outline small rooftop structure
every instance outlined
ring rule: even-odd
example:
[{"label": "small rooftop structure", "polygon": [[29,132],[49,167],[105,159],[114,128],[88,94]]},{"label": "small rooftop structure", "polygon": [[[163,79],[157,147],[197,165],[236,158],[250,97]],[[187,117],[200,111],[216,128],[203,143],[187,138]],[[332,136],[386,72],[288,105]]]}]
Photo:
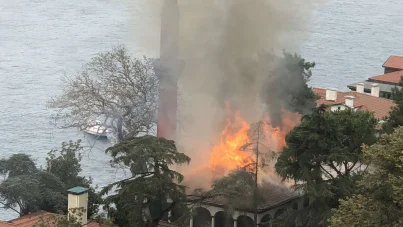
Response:
[{"label": "small rooftop structure", "polygon": [[78,186],[67,190],[68,193],[75,195],[80,195],[86,193],[89,189],[90,188],[86,188]]}]

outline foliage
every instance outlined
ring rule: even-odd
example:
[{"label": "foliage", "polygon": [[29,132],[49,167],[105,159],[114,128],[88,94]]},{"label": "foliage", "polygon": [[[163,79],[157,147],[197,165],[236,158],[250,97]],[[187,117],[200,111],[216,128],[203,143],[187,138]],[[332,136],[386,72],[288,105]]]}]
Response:
[{"label": "foliage", "polygon": [[403,78],[399,83],[399,87],[392,88],[391,97],[391,99],[395,102],[396,106],[393,107],[389,113],[389,116],[385,119],[385,123],[383,125],[383,131],[387,133],[391,133],[395,130],[394,129],[400,126],[403,126]]},{"label": "foliage", "polygon": [[348,110],[332,112],[327,110],[323,105],[316,109],[309,115],[303,117],[300,125],[294,128],[286,137],[287,146],[283,150],[279,157],[275,166],[278,174],[282,177],[297,182],[296,187],[297,190],[303,190],[306,195],[312,201],[306,210],[300,211],[306,219],[299,221],[300,226],[307,226],[326,225],[326,221],[330,214],[330,209],[338,207],[339,203],[339,198],[343,198],[352,194],[355,189],[355,183],[360,176],[360,172],[362,164],[362,143],[371,144],[375,139],[375,127],[377,122],[372,113],[361,111]]},{"label": "foliage", "polygon": [[[67,197],[67,189],[72,188],[78,186],[89,188],[88,195],[89,202],[88,207],[88,216],[90,216],[97,213],[99,208],[98,206],[101,202],[101,198],[96,192],[94,187],[91,187],[92,179],[79,176],[79,173],[82,171],[80,163],[82,159],[82,152],[83,148],[80,144],[82,140],[78,140],[76,143],[71,141],[62,143],[62,147],[60,151],[56,150],[53,150],[48,153],[48,157],[46,159],[47,164],[46,167],[46,171],[49,172],[58,177],[65,186],[64,193]],[[68,205],[66,200],[65,207]],[[56,154],[59,152],[59,155]]]},{"label": "foliage", "polygon": [[[33,227],[77,227],[86,226],[81,223],[82,221],[81,217],[86,211],[82,208],[76,208],[74,209],[70,209],[69,214],[70,212],[70,218],[66,215],[54,214],[49,214],[41,215],[38,222],[33,225]],[[101,227],[117,227],[111,221],[111,220],[104,218],[96,218],[98,219],[92,221],[99,223]]]},{"label": "foliage", "polygon": [[112,165],[124,165],[130,169],[132,176],[129,178],[109,185],[102,190],[101,194],[107,194],[113,190],[115,194],[110,195],[105,199],[106,205],[109,211],[109,216],[113,217],[117,226],[156,226],[158,222],[164,218],[170,210],[178,204],[185,202],[186,198],[185,191],[186,187],[180,184],[183,179],[183,175],[169,168],[175,165],[185,164],[190,162],[190,158],[184,154],[177,151],[174,141],[152,136],[142,136],[123,141],[106,150],[113,158]]},{"label": "foliage", "polygon": [[133,58],[124,46],[118,46],[107,52],[101,53],[97,55],[88,63],[83,66],[82,70],[73,77],[66,77],[64,81],[64,86],[63,93],[49,101],[48,106],[60,110],[54,117],[56,122],[60,124],[64,127],[78,127],[82,128],[87,126],[89,120],[100,117],[108,127],[113,129],[117,137],[120,141],[127,137],[134,136],[141,132],[147,132],[151,129],[155,122],[156,105],[158,80],[155,75],[152,60],[147,58],[139,59]]},{"label": "foliage", "polygon": [[398,127],[393,134],[384,134],[377,143],[371,146],[366,146],[364,152],[364,160],[370,167],[370,171],[364,175],[363,179],[359,182],[360,190],[357,194],[351,197],[341,200],[341,204],[339,208],[334,210],[334,214],[330,220],[331,226],[352,226],[376,227],[380,226],[391,227],[403,226],[403,157],[403,127]]},{"label": "foliage", "polygon": [[255,174],[243,168],[235,170],[226,176],[225,176],[213,182],[211,190],[208,195],[213,196],[224,196],[227,200],[227,208],[229,213],[240,207],[245,208],[252,210],[256,209],[259,203],[259,199],[255,199],[251,200],[251,198],[258,197],[259,192],[256,188],[256,183]]},{"label": "foliage", "polygon": [[56,213],[66,213],[67,203],[67,189],[77,186],[89,187],[89,207],[88,216],[90,216],[98,211],[97,203],[100,204],[100,197],[95,193],[95,189],[90,186],[91,180],[85,178],[78,175],[81,170],[79,154],[81,149],[80,141],[73,143],[71,140],[68,144],[63,142],[59,157],[56,150],[50,151],[47,160],[47,164],[45,169],[38,169],[32,159],[27,154],[16,154],[7,159],[0,160],[0,172],[6,179],[0,185],[0,202],[5,209],[10,209],[22,216],[40,210]]}]

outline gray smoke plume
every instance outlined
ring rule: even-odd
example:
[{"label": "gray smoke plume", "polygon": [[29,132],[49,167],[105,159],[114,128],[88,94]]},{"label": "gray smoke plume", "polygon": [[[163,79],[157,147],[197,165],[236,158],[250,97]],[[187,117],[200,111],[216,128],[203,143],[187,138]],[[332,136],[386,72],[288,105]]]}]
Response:
[{"label": "gray smoke plume", "polygon": [[[185,63],[178,82],[179,90],[179,127],[180,133],[177,140],[180,148],[192,158],[191,167],[181,170],[187,177],[193,187],[204,186],[209,187],[211,178],[208,174],[208,169],[211,147],[219,141],[221,132],[226,114],[225,107],[229,103],[234,109],[238,109],[245,120],[250,123],[258,121],[263,112],[268,112],[271,118],[280,125],[279,117],[281,113],[281,108],[293,107],[293,100],[289,100],[289,92],[300,89],[304,85],[303,81],[294,80],[290,77],[284,79],[270,78],[270,72],[282,67],[282,63],[276,60],[281,54],[283,49],[293,52],[298,52],[301,39],[309,27],[309,20],[314,7],[318,0],[178,0],[180,17],[178,46],[179,50],[179,58]],[[194,177],[188,177],[193,174],[197,176],[197,181],[193,181]],[[161,9],[161,4],[156,4],[155,8]]]}]

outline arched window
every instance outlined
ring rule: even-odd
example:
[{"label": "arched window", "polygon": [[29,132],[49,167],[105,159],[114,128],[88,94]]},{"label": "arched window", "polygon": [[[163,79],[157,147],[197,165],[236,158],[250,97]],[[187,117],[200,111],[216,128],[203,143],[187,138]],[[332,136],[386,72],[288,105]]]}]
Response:
[{"label": "arched window", "polygon": [[210,212],[205,208],[199,207],[197,208],[196,209],[196,213],[194,214],[193,221],[193,226],[196,227],[211,227],[211,220],[212,220]]},{"label": "arched window", "polygon": [[237,222],[237,227],[252,227],[254,226],[254,222],[252,218],[244,215],[242,215],[238,217]]},{"label": "arched window", "polygon": [[270,214],[266,214],[266,216],[265,214],[261,220],[259,227],[270,227],[270,223],[271,219],[272,219]]},{"label": "arched window", "polygon": [[233,227],[234,225],[234,221],[232,217],[228,215],[227,215],[222,211],[220,211],[215,214],[214,219],[215,225],[213,226],[220,227]]},{"label": "arched window", "polygon": [[[274,220],[275,219],[278,219],[284,212],[285,214],[285,209],[279,209],[275,212],[274,216]],[[275,227],[279,226],[275,223],[277,221],[275,220],[274,221],[274,222],[272,226]]]},{"label": "arched window", "polygon": [[308,207],[310,202],[308,197],[305,197],[304,200],[303,205],[304,207]]}]

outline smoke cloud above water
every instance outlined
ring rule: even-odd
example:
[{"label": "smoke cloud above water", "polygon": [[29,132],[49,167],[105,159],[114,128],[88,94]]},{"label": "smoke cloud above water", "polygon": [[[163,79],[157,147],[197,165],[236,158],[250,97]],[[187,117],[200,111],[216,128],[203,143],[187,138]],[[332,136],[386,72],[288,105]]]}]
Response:
[{"label": "smoke cloud above water", "polygon": [[[250,123],[258,121],[263,112],[269,112],[273,119],[278,118],[280,113],[279,104],[287,106],[287,86],[296,89],[301,85],[301,81],[288,80],[287,83],[272,84],[268,78],[268,70],[278,67],[280,63],[265,52],[281,55],[283,49],[292,52],[298,52],[303,37],[309,29],[310,17],[318,0],[192,0],[178,0],[180,18],[178,46],[179,50],[179,59],[184,61],[184,66],[179,79],[179,122],[178,147],[192,158],[191,166],[180,171],[186,175],[188,183],[195,187],[208,187],[212,178],[208,174],[207,166],[209,161],[211,148],[219,140],[226,114],[225,107],[227,103],[239,110],[243,118]],[[269,97],[261,94],[266,89],[275,89],[276,97]],[[161,12],[161,1],[152,5],[150,12]]]}]

